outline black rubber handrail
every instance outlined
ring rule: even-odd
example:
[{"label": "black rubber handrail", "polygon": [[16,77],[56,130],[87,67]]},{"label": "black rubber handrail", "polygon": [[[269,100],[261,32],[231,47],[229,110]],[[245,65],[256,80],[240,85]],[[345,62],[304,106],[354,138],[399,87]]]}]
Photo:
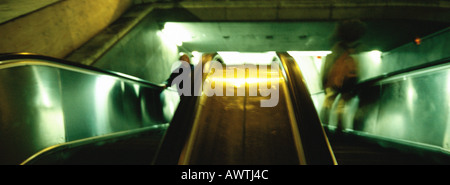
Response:
[{"label": "black rubber handrail", "polygon": [[68,61],[63,59],[55,58],[47,56],[40,55],[27,53],[12,53],[10,54],[0,54],[0,65],[4,65],[13,63],[18,62],[25,62],[20,60],[26,60],[26,62],[30,62],[29,66],[30,65],[38,61],[47,63],[50,65],[62,65],[66,67],[74,69],[74,70],[81,69],[98,73],[119,78],[138,83],[148,86],[155,89],[164,90],[164,86],[162,84],[158,84],[152,83],[147,81],[133,76],[129,76],[116,72],[85,65],[73,62]]},{"label": "black rubber handrail", "polygon": [[[194,124],[196,114],[198,110],[199,100],[200,100],[199,96],[181,96],[180,102],[172,120],[158,151],[158,153],[154,160],[152,164],[157,165],[178,165],[180,158],[183,154],[183,151],[188,140]],[[213,53],[211,54],[204,54],[202,57],[201,66],[196,67],[194,71],[194,75],[199,75],[198,73],[202,72],[199,67],[203,67],[205,63],[213,60],[217,53]],[[201,74],[202,75],[201,82],[202,84],[205,79],[205,77]]]},{"label": "black rubber handrail", "polygon": [[64,160],[62,156],[64,155],[63,153],[71,150],[75,150],[82,147],[92,145],[96,143],[103,144],[108,142],[112,142],[121,141],[128,138],[136,137],[151,131],[163,131],[167,129],[168,124],[161,124],[157,125],[154,125],[142,128],[123,131],[113,133],[109,134],[91,137],[86,138],[72,141],[50,146],[38,152],[31,156],[19,165],[29,165],[42,164],[46,165],[46,162],[41,162],[50,159],[50,161],[58,163],[58,160]]},{"label": "black rubber handrail", "polygon": [[301,141],[303,152],[305,156],[306,164],[313,165],[319,164],[320,165],[330,165],[337,164],[325,133],[322,126],[318,115],[315,108],[301,72],[294,58],[285,52],[277,52],[277,56],[280,58],[281,66],[284,70],[289,91],[294,111],[295,117],[297,122],[297,126]]}]

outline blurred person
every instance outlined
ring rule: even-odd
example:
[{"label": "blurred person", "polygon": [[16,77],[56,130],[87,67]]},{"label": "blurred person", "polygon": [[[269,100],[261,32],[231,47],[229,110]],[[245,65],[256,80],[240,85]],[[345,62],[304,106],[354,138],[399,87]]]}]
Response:
[{"label": "blurred person", "polygon": [[327,125],[329,121],[330,111],[337,96],[340,94],[341,96],[337,105],[336,112],[338,116],[336,132],[341,133],[343,125],[342,120],[342,115],[344,112],[345,103],[352,97],[351,91],[358,81],[359,76],[358,63],[352,55],[357,53],[358,48],[360,44],[359,40],[364,34],[366,30],[366,27],[364,23],[358,20],[346,20],[338,23],[335,31],[333,37],[336,41],[329,55],[327,55],[321,73],[321,80],[322,86],[325,92],[325,99],[320,114],[321,121]]},{"label": "blurred person", "polygon": [[[191,92],[191,90],[189,86],[191,86],[193,82],[191,78],[194,75],[190,74],[194,71],[194,66],[191,62],[190,57],[186,54],[184,54],[179,57],[179,62],[180,60],[179,66],[174,69],[169,77],[165,82],[164,84],[166,89],[167,88],[177,84],[177,88],[180,95],[193,95],[191,94],[186,94],[187,92]],[[190,71],[183,71],[185,70],[189,70],[190,68]],[[184,82],[186,82],[189,84],[184,84]],[[186,88],[184,88],[184,85],[186,85]],[[185,91],[182,90],[184,89]]]}]

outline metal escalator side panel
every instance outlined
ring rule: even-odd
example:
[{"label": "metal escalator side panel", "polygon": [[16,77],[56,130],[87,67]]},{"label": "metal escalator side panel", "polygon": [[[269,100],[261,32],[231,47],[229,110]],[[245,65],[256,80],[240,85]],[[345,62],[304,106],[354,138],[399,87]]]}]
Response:
[{"label": "metal escalator side panel", "polygon": [[50,146],[36,153],[21,163],[21,165],[124,165],[137,165],[148,164],[156,153],[157,146],[162,138],[162,135],[168,127],[168,124],[161,124],[137,129],[136,129],[117,132],[109,134],[81,139]]},{"label": "metal escalator side panel", "polygon": [[307,162],[300,135],[299,135],[297,123],[297,117],[296,119],[295,114],[294,105],[291,103],[293,102],[290,96],[289,90],[288,89],[287,84],[282,87],[284,89],[283,91],[285,95],[286,106],[289,113],[288,115],[291,121],[290,120],[290,124],[292,131],[293,139],[296,147],[299,160],[301,165],[305,165],[308,163]]},{"label": "metal escalator side panel", "polygon": [[295,116],[297,122],[298,132],[300,136],[307,164],[337,164],[325,133],[321,124],[310,95],[300,70],[295,61],[290,55],[284,52],[276,52],[280,60],[280,64],[285,74],[290,96],[294,110]]},{"label": "metal escalator side panel", "polygon": [[[65,142],[64,119],[60,97],[58,80],[47,80],[50,79],[59,79],[58,71],[51,68],[30,66],[23,68],[13,68],[0,70],[0,149],[2,154],[0,158],[0,164],[13,165],[18,164],[36,152],[51,145]],[[25,91],[23,87],[26,87]]]},{"label": "metal escalator side panel", "polygon": [[137,83],[156,89],[164,90],[163,84],[155,84],[139,78],[125,74],[113,71],[102,69],[73,62],[62,59],[56,58],[40,55],[29,53],[13,53],[11,54],[0,54],[0,69],[8,68],[13,67],[31,65],[38,65],[49,66],[62,69],[73,70],[85,73],[96,75],[104,75],[118,78],[125,81],[130,81],[133,83]]},{"label": "metal escalator side panel", "polygon": [[[169,104],[176,106],[179,102],[170,102],[160,97],[166,92],[157,85],[119,75],[88,67],[72,66],[68,61],[62,62],[56,59],[31,55],[0,56],[0,59],[0,124],[0,148],[3,154],[0,158],[0,164],[18,164],[37,152],[49,147],[76,140],[140,128],[169,122],[171,117],[163,108]],[[179,96],[175,92],[173,96]],[[165,93],[166,97],[171,95]]]}]

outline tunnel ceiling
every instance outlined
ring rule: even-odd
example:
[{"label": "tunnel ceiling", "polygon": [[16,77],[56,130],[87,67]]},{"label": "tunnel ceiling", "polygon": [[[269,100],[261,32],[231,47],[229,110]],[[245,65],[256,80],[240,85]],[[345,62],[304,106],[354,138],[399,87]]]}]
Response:
[{"label": "tunnel ceiling", "polygon": [[[247,51],[251,52],[268,51],[303,50],[329,50],[333,43],[329,39],[336,21],[351,18],[358,18],[363,20],[367,23],[369,30],[363,39],[364,49],[386,51],[412,41],[417,36],[422,37],[448,27],[450,22],[450,0],[375,0],[371,1],[353,0],[134,0],[136,5],[153,5],[154,9],[152,13],[156,20],[162,24],[169,21],[176,22],[182,22],[186,29],[194,35],[191,41],[184,42],[182,47],[188,50],[194,50],[206,52],[215,51]],[[62,0],[2,0],[0,4],[0,21],[5,21],[24,14],[52,4]]]},{"label": "tunnel ceiling", "polygon": [[[182,27],[177,29],[175,36],[188,31],[190,37],[184,41],[182,47],[190,51],[208,52],[223,51],[257,52],[270,51],[308,51],[329,50],[334,42],[331,38],[336,22],[332,21],[304,21],[300,22],[177,22]],[[368,30],[366,34],[361,40],[363,50],[374,50],[387,51],[394,48],[409,42],[413,42],[416,37],[423,37],[446,28],[446,25],[420,21],[364,21],[367,25]]]},{"label": "tunnel ceiling", "polygon": [[363,50],[374,50],[387,51],[412,41],[417,37],[424,37],[450,26],[450,0],[401,0],[383,1],[339,0],[320,0],[316,1],[306,0],[250,0],[246,1],[238,0],[225,0],[221,1],[203,0],[189,0],[171,1],[143,0],[139,3],[152,3],[155,7],[152,13],[156,20],[162,24],[166,22],[178,22],[183,25],[184,29],[192,34],[192,38],[182,44],[185,50],[205,52],[224,51],[241,51],[250,52],[300,50],[302,51],[329,50],[334,43],[330,38],[337,21],[347,19],[361,19],[367,24],[368,30],[367,34],[362,38]]},{"label": "tunnel ceiling", "polygon": [[442,22],[450,23],[450,0],[135,0],[135,4],[150,4],[158,9],[172,9],[185,10],[197,18],[202,21],[285,21],[312,20],[329,21],[354,18],[369,20],[378,19],[411,20],[420,20]]}]

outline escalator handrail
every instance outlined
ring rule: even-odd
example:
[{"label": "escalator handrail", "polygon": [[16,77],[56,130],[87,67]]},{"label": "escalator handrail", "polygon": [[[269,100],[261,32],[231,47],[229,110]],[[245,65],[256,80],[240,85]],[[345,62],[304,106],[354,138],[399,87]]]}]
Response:
[{"label": "escalator handrail", "polygon": [[360,89],[364,87],[370,86],[388,78],[394,77],[395,76],[402,75],[416,71],[420,70],[424,70],[428,68],[436,67],[437,66],[450,64],[450,57],[445,58],[441,59],[415,66],[387,73],[382,74],[362,81],[357,84],[352,90],[356,90]]},{"label": "escalator handrail", "polygon": [[325,133],[321,124],[320,120],[313,103],[309,92],[306,86],[305,81],[299,67],[292,56],[291,56],[286,52],[277,52],[277,54],[280,64],[285,76],[294,111],[295,116],[303,150],[305,156],[306,164],[337,164]]},{"label": "escalator handrail", "polygon": [[150,87],[155,89],[164,90],[164,85],[152,83],[148,81],[132,76],[121,73],[85,65],[57,58],[35,54],[27,53],[13,53],[9,54],[0,54],[0,67],[7,65],[14,66],[10,64],[19,64],[23,66],[26,65],[42,65],[69,69],[74,71],[78,71],[82,70],[84,71],[93,72],[109,76],[115,77]]},{"label": "escalator handrail", "polygon": [[[103,135],[95,136],[77,140],[67,142],[50,146],[37,152],[23,161],[20,165],[30,165],[39,164],[41,160],[45,161],[49,156],[54,155],[58,155],[62,156],[65,150],[70,150],[75,149],[80,147],[87,146],[97,143],[101,143],[100,145],[105,143],[114,141],[114,142],[122,140],[125,138],[135,137],[149,131],[154,130],[162,130],[166,128],[169,124],[161,124],[159,125],[154,125],[136,129],[121,131]],[[53,160],[58,160],[57,158]]]},{"label": "escalator handrail", "polygon": [[[176,165],[180,164],[180,158],[183,158],[184,151],[187,141],[189,140],[190,134],[194,125],[195,117],[198,110],[200,96],[192,96],[182,96],[178,107],[162,141],[156,156],[152,163],[152,164],[157,165]],[[217,53],[210,54],[205,54],[202,56],[201,65],[195,68],[194,75],[198,75],[197,73],[202,72],[199,67],[203,68],[206,63],[213,61]],[[202,84],[206,77],[202,74],[201,82]]]}]

